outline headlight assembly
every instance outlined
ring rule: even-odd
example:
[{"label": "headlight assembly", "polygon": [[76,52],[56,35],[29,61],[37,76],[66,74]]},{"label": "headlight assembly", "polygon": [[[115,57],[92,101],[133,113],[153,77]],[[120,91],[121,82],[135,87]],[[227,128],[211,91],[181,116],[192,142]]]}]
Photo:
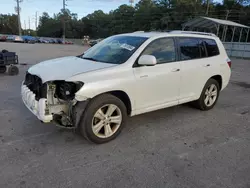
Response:
[{"label": "headlight assembly", "polygon": [[75,94],[83,85],[83,83],[81,82],[72,82],[58,81],[53,82],[56,84],[56,90],[55,95],[59,98],[63,100],[70,100],[74,99],[75,95]]}]

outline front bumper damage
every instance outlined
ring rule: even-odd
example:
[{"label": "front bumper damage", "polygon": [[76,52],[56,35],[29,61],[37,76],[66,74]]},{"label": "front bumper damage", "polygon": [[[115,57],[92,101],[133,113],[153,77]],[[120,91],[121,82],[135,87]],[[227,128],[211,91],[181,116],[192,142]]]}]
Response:
[{"label": "front bumper damage", "polygon": [[22,83],[21,89],[21,93],[22,99],[26,107],[40,120],[45,123],[48,123],[52,121],[53,119],[53,115],[51,114],[49,114],[48,108],[47,99],[43,98],[39,99],[39,101],[38,102],[35,98],[35,95],[27,86]]},{"label": "front bumper damage", "polygon": [[78,102],[80,101],[76,101],[74,105],[63,104],[61,105],[53,105],[49,104],[47,98],[41,98],[38,100],[36,100],[36,95],[23,83],[22,82],[21,90],[21,94],[23,102],[28,109],[41,121],[45,123],[53,122],[62,127],[67,128],[75,128],[78,126],[82,116],[83,115],[89,101],[89,100]]}]

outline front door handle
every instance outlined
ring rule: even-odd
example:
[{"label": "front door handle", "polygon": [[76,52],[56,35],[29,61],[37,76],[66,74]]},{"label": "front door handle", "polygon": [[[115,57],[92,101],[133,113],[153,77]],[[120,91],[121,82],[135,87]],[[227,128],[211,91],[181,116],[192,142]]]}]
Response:
[{"label": "front door handle", "polygon": [[179,72],[181,70],[179,69],[173,69],[172,72]]},{"label": "front door handle", "polygon": [[145,78],[149,76],[147,75],[144,75],[140,76],[140,78]]},{"label": "front door handle", "polygon": [[211,64],[208,64],[204,65],[204,67],[209,67],[210,65]]}]

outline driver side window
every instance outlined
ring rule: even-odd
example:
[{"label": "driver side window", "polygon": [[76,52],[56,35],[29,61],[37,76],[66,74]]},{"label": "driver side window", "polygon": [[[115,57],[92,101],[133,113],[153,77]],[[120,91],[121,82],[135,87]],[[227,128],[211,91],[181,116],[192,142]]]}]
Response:
[{"label": "driver side window", "polygon": [[158,64],[160,64],[172,62],[176,61],[176,53],[174,39],[172,38],[159,38],[161,39],[157,39],[149,44],[146,48],[142,54],[143,55],[152,55],[156,57],[157,63]]}]

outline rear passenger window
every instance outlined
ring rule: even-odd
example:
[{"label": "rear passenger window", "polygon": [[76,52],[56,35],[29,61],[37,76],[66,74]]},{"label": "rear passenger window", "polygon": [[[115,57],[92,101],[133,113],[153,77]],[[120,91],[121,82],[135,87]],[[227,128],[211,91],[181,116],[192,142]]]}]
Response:
[{"label": "rear passenger window", "polygon": [[157,63],[158,64],[166,63],[175,61],[176,60],[176,56],[174,39],[170,38],[160,38],[162,39],[157,39],[148,45],[145,50],[142,54],[143,55],[152,55],[156,57]]},{"label": "rear passenger window", "polygon": [[206,52],[205,44],[204,44],[203,40],[199,40],[200,52],[201,58],[207,57]]},{"label": "rear passenger window", "polygon": [[181,60],[189,60],[199,58],[201,57],[200,52],[200,43],[198,39],[192,38],[179,38],[179,44],[180,50]]},{"label": "rear passenger window", "polygon": [[214,56],[219,55],[219,50],[216,42],[214,41],[216,40],[208,39],[203,39],[204,43],[206,47],[208,57],[210,57]]}]

